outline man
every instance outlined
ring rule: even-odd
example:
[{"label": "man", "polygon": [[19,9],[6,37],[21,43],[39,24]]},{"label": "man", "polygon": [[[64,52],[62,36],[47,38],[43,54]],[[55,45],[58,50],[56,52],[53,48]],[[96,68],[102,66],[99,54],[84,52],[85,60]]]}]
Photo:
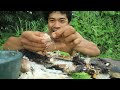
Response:
[{"label": "man", "polygon": [[47,50],[48,51],[53,51],[58,50],[67,52],[71,54],[75,51],[78,52],[79,52],[84,55],[91,56],[96,56],[100,54],[100,50],[98,48],[94,43],[83,38],[70,24],[72,13],[71,11],[44,11],[43,14],[45,19],[48,23],[48,34],[49,34],[51,38],[51,42],[47,42],[44,37],[44,33],[43,32],[33,31],[27,31],[23,32],[19,38],[15,37],[11,37],[7,40],[3,46],[4,49],[16,50],[25,49],[32,51],[36,51],[35,52]]}]

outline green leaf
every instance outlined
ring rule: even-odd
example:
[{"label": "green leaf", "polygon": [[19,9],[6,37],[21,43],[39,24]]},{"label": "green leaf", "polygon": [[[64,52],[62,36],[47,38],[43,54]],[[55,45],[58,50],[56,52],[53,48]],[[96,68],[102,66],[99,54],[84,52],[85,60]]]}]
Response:
[{"label": "green leaf", "polygon": [[61,51],[57,50],[59,51],[54,51],[52,52],[58,53],[63,56],[70,56],[70,54],[66,52]]},{"label": "green leaf", "polygon": [[72,73],[70,76],[74,79],[91,79],[91,77],[88,73],[82,72],[78,72],[76,73]]}]

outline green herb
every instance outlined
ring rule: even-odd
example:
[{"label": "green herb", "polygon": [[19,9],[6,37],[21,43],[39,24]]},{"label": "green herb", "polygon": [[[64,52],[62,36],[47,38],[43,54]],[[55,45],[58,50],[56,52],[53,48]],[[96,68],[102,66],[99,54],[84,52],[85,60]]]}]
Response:
[{"label": "green herb", "polygon": [[88,73],[82,72],[75,72],[77,73],[72,73],[70,76],[74,79],[91,79],[91,77]]},{"label": "green herb", "polygon": [[61,51],[57,50],[59,51],[54,51],[54,53],[57,53],[62,56],[70,56],[70,54],[66,52]]}]

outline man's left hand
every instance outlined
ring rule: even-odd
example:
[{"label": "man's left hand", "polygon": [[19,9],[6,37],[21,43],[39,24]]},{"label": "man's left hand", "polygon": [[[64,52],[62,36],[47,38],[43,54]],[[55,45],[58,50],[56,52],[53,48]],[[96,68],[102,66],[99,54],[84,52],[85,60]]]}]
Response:
[{"label": "man's left hand", "polygon": [[59,38],[64,39],[64,42],[70,44],[68,45],[72,44],[74,46],[78,45],[81,41],[83,39],[81,35],[77,32],[76,31],[72,26],[68,25],[64,27],[63,27],[60,29],[52,33],[52,37],[55,38]]}]

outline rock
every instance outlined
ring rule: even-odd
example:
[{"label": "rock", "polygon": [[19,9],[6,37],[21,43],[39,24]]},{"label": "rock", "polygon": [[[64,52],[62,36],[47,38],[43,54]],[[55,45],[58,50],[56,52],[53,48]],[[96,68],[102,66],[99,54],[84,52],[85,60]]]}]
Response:
[{"label": "rock", "polygon": [[110,79],[110,75],[108,74],[100,74],[95,76],[97,77],[94,79]]},{"label": "rock", "polygon": [[119,67],[113,66],[115,67],[111,67],[109,74],[110,74],[111,78],[120,78],[120,65]]},{"label": "rock", "polygon": [[51,58],[50,61],[53,65],[56,65],[60,67],[58,68],[63,68],[63,71],[68,73],[74,71],[75,71],[76,67],[76,65],[74,65],[72,61],[66,60],[55,58]]},{"label": "rock", "polygon": [[24,56],[22,60],[21,69],[20,69],[22,73],[24,73],[30,71],[31,66],[30,65],[29,60]]},{"label": "rock", "polygon": [[90,64],[90,65],[95,66],[93,67],[97,70],[100,70],[100,73],[104,73],[104,74],[109,72],[110,67],[111,63],[103,59],[99,58],[93,58],[95,59],[91,59]]},{"label": "rock", "polygon": [[120,73],[116,72],[109,72],[111,78],[119,78],[120,80]]},{"label": "rock", "polygon": [[25,73],[21,73],[20,77],[17,79],[71,79],[71,77],[70,77],[65,73],[60,70],[51,69],[47,69],[47,68],[40,64],[38,64],[34,62],[31,62],[30,60],[30,64],[32,68],[31,70]]}]

